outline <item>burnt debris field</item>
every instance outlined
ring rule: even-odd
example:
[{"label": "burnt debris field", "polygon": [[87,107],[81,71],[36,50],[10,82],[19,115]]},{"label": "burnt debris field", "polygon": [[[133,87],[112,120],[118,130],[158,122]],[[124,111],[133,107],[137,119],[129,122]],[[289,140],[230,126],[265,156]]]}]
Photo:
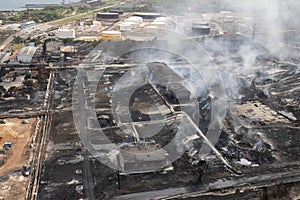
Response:
[{"label": "burnt debris field", "polygon": [[[299,61],[297,57],[280,59],[269,54],[268,50],[246,37],[236,35],[202,39],[206,50],[213,59],[214,70],[222,71],[222,83],[225,93],[213,93],[206,87],[199,87],[198,96],[192,97],[188,87],[184,85],[184,78],[197,79],[194,84],[205,82],[191,73],[188,67],[189,63],[181,58],[163,52],[156,55],[162,55],[153,60],[158,62],[148,62],[151,56],[141,60],[141,55],[151,54],[152,49],[135,48],[140,46],[141,42],[128,41],[118,42],[103,42],[100,46],[104,52],[96,64],[89,63],[75,89],[81,85],[84,93],[76,95],[73,104],[79,103],[84,96],[82,114],[87,116],[86,123],[88,131],[78,137],[73,119],[79,116],[71,114],[72,88],[77,71],[71,70],[60,70],[56,72],[54,89],[55,91],[53,109],[60,111],[54,112],[44,170],[42,175],[39,195],[40,199],[67,198],[78,198],[83,197],[99,199],[164,199],[226,199],[238,198],[245,199],[286,198],[295,199],[299,198],[299,128],[300,113],[299,108],[300,95],[299,74]],[[198,124],[200,131],[206,134],[212,121],[213,103],[221,98],[227,103],[220,126],[220,134],[215,143],[215,149],[210,149],[203,154],[199,149],[207,144],[192,124]],[[120,102],[113,104],[112,99],[116,88],[123,89],[118,83],[125,76],[132,77],[132,73],[143,77],[142,72],[132,70],[139,66],[146,69],[146,78],[150,80],[139,86],[129,98],[127,107]],[[114,153],[108,146],[112,143],[125,152],[141,152],[148,158],[134,157],[122,152],[122,161],[117,170],[111,169],[99,161],[105,157],[113,157]],[[114,47],[116,53],[123,45],[130,45],[139,51],[124,54],[117,58],[106,58],[105,49]],[[256,53],[251,62],[240,54],[240,48],[247,48]],[[174,163],[168,150],[183,153]],[[224,45],[221,52],[209,47],[213,44]],[[153,156],[151,153],[168,145],[167,150]],[[152,123],[152,129],[159,128],[154,136],[146,127]],[[211,89],[219,88],[221,83],[214,82]],[[195,105],[199,111],[199,116],[195,117]],[[176,138],[178,134],[187,134],[188,138],[184,136]],[[180,129],[180,123],[185,123],[184,130]],[[127,98],[126,94],[121,91],[119,95]],[[90,150],[91,154],[85,149],[81,141]],[[89,123],[96,120],[99,126]],[[161,62],[162,57],[169,59],[165,62]],[[172,144],[174,138],[179,139]],[[224,44],[232,43],[230,47]],[[104,134],[99,134],[100,128]]]},{"label": "burnt debris field", "polygon": [[[11,35],[5,33],[5,41],[1,44],[0,77],[0,199],[99,199],[103,200],[178,199],[270,199],[300,199],[300,50],[299,24],[298,20],[300,4],[291,0],[242,1],[229,0],[173,1],[172,7],[170,1],[127,1],[119,4],[87,9],[87,13],[77,14],[78,8],[65,19],[47,23],[38,22],[22,23],[31,27],[19,27],[17,23]],[[11,22],[1,21],[0,31],[12,26]],[[87,3],[73,4],[79,6],[96,3],[87,1]],[[13,18],[15,12],[6,12]]]}]

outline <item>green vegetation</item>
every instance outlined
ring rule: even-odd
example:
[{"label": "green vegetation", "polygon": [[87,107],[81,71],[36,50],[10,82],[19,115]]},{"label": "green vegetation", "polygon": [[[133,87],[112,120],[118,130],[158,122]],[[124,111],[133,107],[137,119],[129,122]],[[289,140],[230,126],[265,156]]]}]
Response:
[{"label": "green vegetation", "polygon": [[1,30],[0,33],[0,43],[4,42],[5,38],[6,40],[8,36],[14,34],[15,32],[16,31],[6,30]]},{"label": "green vegetation", "polygon": [[61,25],[66,24],[70,22],[72,22],[78,20],[79,20],[84,17],[91,16],[97,13],[98,12],[100,11],[98,10],[104,10],[102,9],[97,9],[95,10],[87,11],[79,14],[77,15],[72,16],[61,19],[59,19],[55,21],[54,22],[53,20],[54,24],[58,24]]},{"label": "green vegetation", "polygon": [[82,14],[69,17],[61,19],[59,19],[53,22],[56,24],[57,24],[61,25],[66,24],[70,22],[72,22],[78,20],[79,20],[83,17],[85,17],[91,15],[91,13],[86,13],[88,14]]},{"label": "green vegetation", "polygon": [[186,4],[188,2],[185,0],[152,0],[151,3],[152,9],[159,12],[164,12],[168,14],[177,14],[186,11],[188,8]]},{"label": "green vegetation", "polygon": [[15,36],[12,42],[15,44],[18,44],[25,43],[25,40],[19,36],[16,37]]},{"label": "green vegetation", "polygon": [[41,39],[41,37],[40,36],[36,38],[33,38],[33,39],[29,37],[27,38],[23,38],[19,36],[15,37],[14,36],[13,43],[15,44],[13,50],[16,49],[18,49],[19,46],[25,46],[22,44],[29,43],[36,43],[36,45],[42,44]]},{"label": "green vegetation", "polygon": [[[90,10],[90,9],[86,7],[74,8],[70,7],[54,6],[49,6],[44,9],[40,10],[29,10],[10,12],[4,11],[0,12],[0,17],[4,22],[8,21],[13,22],[32,21],[31,20],[35,21],[39,23],[52,21],[56,24],[60,25],[75,21],[80,19],[80,18],[92,15],[101,10],[101,9]],[[184,0],[150,0],[152,1],[144,0],[103,0],[106,5],[119,4],[119,5],[113,8],[118,8],[123,10],[126,12],[164,12],[170,14],[177,14],[181,11],[184,11],[187,7]],[[103,9],[104,12],[111,9]]]},{"label": "green vegetation", "polygon": [[[187,5],[186,4],[187,0],[150,0],[152,1],[146,0],[129,0],[125,1],[115,0],[107,0],[103,1],[108,3],[106,4],[115,4],[120,3],[119,5],[114,8],[118,9],[122,9],[126,12],[162,12],[170,14],[178,14],[178,12],[184,11],[188,9]],[[111,9],[107,9],[103,11],[107,11]],[[121,5],[125,3],[127,4],[125,5]]]},{"label": "green vegetation", "polygon": [[20,50],[23,46],[24,48],[24,44],[14,44],[12,50],[13,52],[17,50]]},{"label": "green vegetation", "polygon": [[132,0],[102,0],[103,3],[104,1],[107,5],[112,4],[124,3],[128,2],[132,2]]},{"label": "green vegetation", "polygon": [[79,8],[69,8],[58,6],[52,6],[48,7],[44,8],[46,9],[38,10],[28,10],[12,12],[1,12],[0,14],[0,18],[5,21],[13,21],[15,22],[28,21],[32,20],[38,22],[47,22],[60,19],[69,16],[76,14],[81,13],[87,12],[89,9],[85,7]]}]

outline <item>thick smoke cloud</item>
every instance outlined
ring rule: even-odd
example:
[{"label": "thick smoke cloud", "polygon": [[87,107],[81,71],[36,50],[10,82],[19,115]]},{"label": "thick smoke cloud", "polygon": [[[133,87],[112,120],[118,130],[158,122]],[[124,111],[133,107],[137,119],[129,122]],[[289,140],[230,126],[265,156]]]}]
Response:
[{"label": "thick smoke cloud", "polygon": [[244,1],[236,0],[199,0],[195,1],[187,0],[186,5],[194,8],[193,11],[196,12],[216,12],[226,10],[234,12],[241,12],[246,13],[254,18],[254,27],[256,35],[256,39],[263,44],[269,49],[271,53],[278,54],[286,44],[293,44],[297,40],[299,41],[300,22],[298,19],[300,15],[300,1],[290,0],[242,0]]},{"label": "thick smoke cloud", "polygon": [[300,13],[300,2],[291,0],[266,0],[262,1],[256,0],[236,1],[238,0],[231,1],[227,0],[227,5],[233,7],[234,11],[242,11],[251,13],[254,17],[256,26],[256,32],[260,33],[259,38],[261,42],[265,42],[265,44],[272,53],[279,53],[281,49],[285,43],[289,43],[292,38],[286,36],[292,36],[291,33],[296,33],[300,30],[298,17]]}]

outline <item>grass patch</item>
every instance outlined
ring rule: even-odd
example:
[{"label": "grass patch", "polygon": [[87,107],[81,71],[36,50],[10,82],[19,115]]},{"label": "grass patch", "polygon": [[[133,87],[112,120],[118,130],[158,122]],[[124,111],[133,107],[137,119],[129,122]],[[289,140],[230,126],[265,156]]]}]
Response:
[{"label": "grass patch", "polygon": [[24,44],[14,44],[12,50],[13,51],[20,50],[23,46],[24,48]]}]

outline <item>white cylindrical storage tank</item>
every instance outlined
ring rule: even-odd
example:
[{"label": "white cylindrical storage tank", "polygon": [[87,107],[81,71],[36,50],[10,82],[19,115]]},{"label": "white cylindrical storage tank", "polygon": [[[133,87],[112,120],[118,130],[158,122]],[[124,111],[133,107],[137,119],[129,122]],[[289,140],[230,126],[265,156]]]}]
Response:
[{"label": "white cylindrical storage tank", "polygon": [[120,25],[120,31],[124,31],[124,32],[128,31],[132,31],[132,25],[124,23]]},{"label": "white cylindrical storage tank", "polygon": [[136,28],[138,24],[133,22],[123,22],[122,24],[130,25],[132,28]]},{"label": "white cylindrical storage tank", "polygon": [[135,25],[136,26],[138,26],[140,23],[139,22],[135,20],[126,19],[125,18],[124,23],[131,23]]},{"label": "white cylindrical storage tank", "polygon": [[145,28],[145,32],[150,33],[157,33],[158,29],[157,26],[146,26]]},{"label": "white cylindrical storage tank", "polygon": [[165,29],[166,27],[166,23],[164,22],[153,22],[152,21],[151,26],[155,26],[161,29]]},{"label": "white cylindrical storage tank", "polygon": [[102,40],[113,40],[120,41],[122,39],[121,32],[119,31],[103,31],[102,34]]},{"label": "white cylindrical storage tank", "polygon": [[153,21],[158,22],[166,22],[166,23],[170,21],[170,19],[166,17],[159,17],[157,18]]},{"label": "white cylindrical storage tank", "polygon": [[133,22],[142,23],[143,22],[143,18],[141,17],[136,16],[132,16],[126,19],[128,19],[128,20]]}]

